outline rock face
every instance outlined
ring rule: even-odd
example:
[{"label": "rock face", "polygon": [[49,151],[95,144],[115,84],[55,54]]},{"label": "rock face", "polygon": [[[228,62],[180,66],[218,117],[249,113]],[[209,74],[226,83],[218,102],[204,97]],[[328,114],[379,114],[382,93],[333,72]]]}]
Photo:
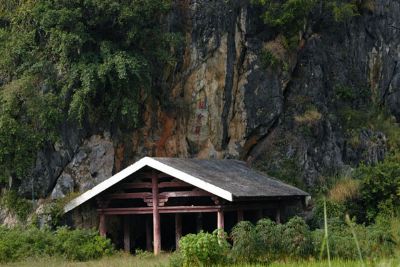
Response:
[{"label": "rock face", "polygon": [[92,136],[81,145],[70,163],[66,167],[58,179],[56,184],[51,194],[51,199],[56,199],[64,197],[69,193],[76,191],[81,192],[87,191],[97,184],[112,176],[112,172],[114,164],[114,146],[109,134],[106,132],[103,136],[97,135]]},{"label": "rock face", "polygon": [[30,176],[22,180],[22,184],[18,185],[19,193],[29,198],[42,198],[47,196],[53,189],[58,178],[67,164],[70,162],[74,155],[78,150],[83,138],[86,134],[85,130],[78,129],[78,127],[68,124],[67,119],[60,129],[61,135],[60,141],[53,145],[48,144],[44,150],[38,152],[35,166],[31,172]]},{"label": "rock face", "polygon": [[[336,22],[330,17],[325,18],[316,13],[296,51],[288,52],[283,48],[281,36],[275,35],[261,21],[259,11],[246,1],[177,1],[170,24],[171,29],[184,29],[186,44],[173,76],[170,97],[173,108],[166,110],[148,108],[144,117],[145,125],[126,139],[119,142],[116,157],[116,171],[144,155],[179,157],[222,158],[229,157],[252,161],[268,170],[287,168],[284,163],[293,161],[296,176],[304,185],[313,186],[323,177],[345,172],[360,162],[374,163],[384,158],[387,148],[387,138],[383,132],[362,126],[352,133],[348,128],[357,127],[352,125],[346,127],[347,114],[341,114],[348,110],[355,112],[362,107],[378,103],[387,107],[399,121],[400,67],[397,62],[400,58],[400,15],[400,5],[398,1],[378,0],[360,10],[361,14],[344,22]],[[284,68],[263,67],[261,55],[264,48],[271,50],[286,63]],[[345,99],[346,90],[351,91],[352,99]]]},{"label": "rock face", "polygon": [[[360,126],[357,131],[350,131],[354,122],[349,120],[351,114],[372,103],[387,107],[393,116],[400,121],[400,11],[400,2],[391,0],[377,0],[361,10],[361,15],[351,18],[344,22],[335,22],[331,17],[314,14],[297,48],[289,52],[285,50],[281,37],[262,23],[259,10],[247,1],[234,0],[228,1],[185,0],[176,1],[168,21],[171,31],[182,31],[185,42],[174,70],[166,71],[167,88],[169,104],[167,109],[155,101],[145,102],[142,127],[130,133],[111,133],[112,137],[95,135],[86,140],[79,148],[77,134],[70,134],[68,149],[62,148],[40,154],[35,172],[42,195],[54,188],[51,194],[53,198],[61,197],[73,189],[83,191],[144,156],[192,157],[207,158],[237,158],[253,162],[258,166],[275,174],[280,170],[291,168],[296,179],[306,186],[313,186],[323,177],[346,172],[361,161],[373,163],[383,159],[387,150],[388,137],[379,129]],[[286,63],[280,68],[264,67],[261,53],[266,47]],[[21,188],[30,188],[28,183]]]}]

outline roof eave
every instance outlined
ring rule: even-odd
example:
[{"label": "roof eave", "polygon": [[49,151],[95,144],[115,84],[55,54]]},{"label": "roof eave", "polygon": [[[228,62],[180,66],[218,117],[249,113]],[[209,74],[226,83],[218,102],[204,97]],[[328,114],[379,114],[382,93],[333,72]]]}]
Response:
[{"label": "roof eave", "polygon": [[126,178],[140,169],[146,166],[150,167],[157,170],[181,180],[206,191],[222,198],[229,201],[233,201],[233,197],[232,193],[214,185],[206,182],[200,179],[189,174],[167,165],[155,159],[149,157],[145,157],[131,165],[115,175],[99,184],[71,201],[64,206],[64,214],[74,209],[119,182]]}]

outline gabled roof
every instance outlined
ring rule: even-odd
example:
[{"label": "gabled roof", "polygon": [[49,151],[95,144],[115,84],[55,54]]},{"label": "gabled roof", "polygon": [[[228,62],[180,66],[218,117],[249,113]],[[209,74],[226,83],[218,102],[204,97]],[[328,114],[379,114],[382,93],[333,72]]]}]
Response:
[{"label": "gabled roof", "polygon": [[229,201],[233,201],[235,198],[250,197],[279,197],[302,196],[308,196],[309,194],[295,187],[289,185],[260,173],[248,167],[245,162],[230,159],[218,160],[189,159],[175,158],[157,158],[145,157],[140,160],[74,199],[64,207],[64,211],[68,212],[92,198],[136,172],[147,166],[183,181],[206,191]]}]

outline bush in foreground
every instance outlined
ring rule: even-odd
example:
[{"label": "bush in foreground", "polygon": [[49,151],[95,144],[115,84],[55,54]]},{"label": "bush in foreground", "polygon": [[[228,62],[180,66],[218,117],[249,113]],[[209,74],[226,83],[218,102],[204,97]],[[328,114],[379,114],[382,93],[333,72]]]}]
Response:
[{"label": "bush in foreground", "polygon": [[114,248],[109,240],[98,235],[97,231],[93,230],[87,230],[83,229],[71,230],[65,227],[59,228],[55,231],[48,229],[39,229],[35,227],[25,228],[19,227],[11,229],[0,227],[0,262],[4,262],[21,261],[28,258],[50,256],[62,257],[68,260],[73,260],[84,261],[99,258],[105,255],[109,255],[114,252]]},{"label": "bush in foreground", "polygon": [[172,256],[170,263],[170,265],[175,266],[183,266],[187,267],[192,266],[210,266],[216,264],[223,264],[227,262],[229,250],[229,245],[223,232],[217,230],[212,233],[201,232],[197,234],[189,234],[181,238],[179,244],[180,248],[180,252]]},{"label": "bush in foreground", "polygon": [[297,259],[308,256],[312,250],[312,243],[310,229],[301,217],[294,217],[285,224],[278,224],[268,219],[259,220],[256,225],[246,221],[238,223],[233,229],[231,234],[233,242],[231,253],[232,259],[236,262],[261,262],[265,263],[280,259],[288,258]]},{"label": "bush in foreground", "polygon": [[[242,264],[268,264],[281,261],[302,261],[308,259],[327,259],[326,251],[320,251],[323,247],[324,229],[311,230],[302,218],[294,217],[284,224],[278,224],[268,219],[262,219],[255,225],[247,221],[240,222],[232,229],[231,236],[233,243],[231,248],[216,235],[206,233],[192,234],[186,236],[181,239],[181,251],[171,256],[170,265],[174,267],[189,266],[209,266],[227,263]],[[380,222],[367,226],[351,222],[347,224],[342,220],[331,218],[328,223],[329,233],[329,245],[332,258],[346,260],[357,260],[359,256],[353,234],[353,230],[360,247],[361,254],[364,259],[373,261],[377,259],[394,257],[400,246],[400,220],[396,218],[386,218]]]}]

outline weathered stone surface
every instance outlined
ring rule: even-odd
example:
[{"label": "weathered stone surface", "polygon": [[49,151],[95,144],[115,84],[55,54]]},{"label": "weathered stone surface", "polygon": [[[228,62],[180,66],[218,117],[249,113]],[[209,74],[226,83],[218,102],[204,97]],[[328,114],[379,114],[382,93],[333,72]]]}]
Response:
[{"label": "weathered stone surface", "polygon": [[[264,25],[260,17],[260,10],[244,0],[186,1],[175,1],[168,23],[170,30],[181,31],[185,41],[174,69],[166,70],[164,90],[170,101],[162,105],[154,99],[143,99],[144,107],[141,127],[130,132],[111,131],[112,137],[91,137],[81,144],[80,135],[65,128],[66,137],[61,146],[40,152],[32,179],[26,179],[21,188],[21,192],[30,193],[33,180],[35,195],[45,195],[52,191],[58,177],[72,176],[75,191],[83,191],[106,178],[144,156],[219,158],[237,158],[254,162],[265,170],[280,169],[288,164],[293,167],[295,178],[310,187],[327,177],[348,171],[360,162],[374,163],[384,158],[387,148],[387,138],[384,133],[366,127],[350,137],[339,118],[345,104],[338,100],[335,91],[338,86],[353,88],[355,93],[354,109],[368,100],[387,107],[396,119],[400,120],[400,34],[400,2],[390,0],[376,0],[371,7],[362,9],[360,15],[339,23],[324,14],[314,13],[298,47],[289,52],[284,49],[282,37]],[[284,68],[263,67],[260,52],[265,48],[274,51],[285,64]],[[62,187],[63,179],[58,180],[54,194],[65,194],[70,185]],[[364,98],[365,89],[370,97]]]},{"label": "weathered stone surface", "polygon": [[75,184],[74,180],[71,176],[71,175],[67,173],[63,173],[58,179],[56,184],[50,196],[52,200],[53,199],[59,199],[64,197],[70,193],[74,192],[74,188]]},{"label": "weathered stone surface", "polygon": [[[385,134],[366,129],[361,131],[358,137],[359,141],[355,147],[338,120],[343,105],[336,100],[335,88],[339,85],[355,88],[358,105],[362,103],[363,90],[370,90],[370,95],[389,107],[393,115],[399,119],[400,68],[397,64],[400,58],[400,41],[398,37],[400,21],[399,2],[387,0],[375,1],[373,8],[361,10],[362,14],[341,23],[327,17],[322,18],[316,13],[295,52],[284,51],[281,35],[276,36],[260,20],[260,12],[246,1],[207,1],[197,0],[176,4],[174,13],[182,16],[172,16],[171,27],[184,29],[186,43],[171,86],[170,101],[173,107],[167,111],[158,107],[156,103],[148,105],[144,118],[145,126],[118,143],[119,151],[116,163],[118,170],[144,155],[155,156],[217,158],[232,157],[257,162],[269,170],[268,165],[280,166],[280,161],[294,161],[298,168],[297,177],[309,186],[315,185],[319,180],[338,173],[346,172],[361,161],[373,163],[383,159],[387,148]],[[260,56],[263,48],[273,50],[286,64],[285,68],[263,68]],[[319,115],[317,121],[298,123],[295,118],[304,114],[311,105]]]},{"label": "weathered stone surface", "polygon": [[46,148],[38,152],[35,166],[28,177],[24,177],[21,184],[19,185],[18,190],[20,194],[26,197],[42,198],[48,196],[53,189],[58,178],[63,171],[63,170],[73,157],[77,151],[86,130],[81,130],[75,127],[66,122],[60,129],[61,133],[61,137],[60,141],[53,145],[47,145]]},{"label": "weathered stone surface", "polygon": [[0,207],[0,225],[1,225],[12,228],[20,224],[20,223],[16,215],[8,211],[7,209],[3,208]]},{"label": "weathered stone surface", "polygon": [[63,197],[69,193],[74,191],[83,192],[91,188],[97,184],[112,176],[112,172],[114,164],[114,146],[109,134],[107,133],[101,135],[93,135],[80,146],[77,152],[58,179],[56,184],[50,196],[54,199]]}]

